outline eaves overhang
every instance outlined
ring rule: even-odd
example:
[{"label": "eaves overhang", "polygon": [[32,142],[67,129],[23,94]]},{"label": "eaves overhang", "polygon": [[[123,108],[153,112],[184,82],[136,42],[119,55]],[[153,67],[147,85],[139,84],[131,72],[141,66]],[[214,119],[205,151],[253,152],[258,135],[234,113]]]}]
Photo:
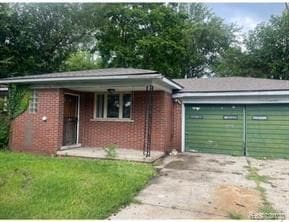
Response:
[{"label": "eaves overhang", "polygon": [[174,94],[173,97],[174,98],[185,98],[204,97],[213,97],[236,96],[264,96],[268,95],[278,96],[278,95],[282,96],[287,95],[289,96],[289,89],[287,90],[276,90],[256,91],[241,91],[221,92],[179,92]]},{"label": "eaves overhang", "polygon": [[97,84],[101,83],[101,84],[105,83],[109,84],[111,82],[115,83],[116,82],[121,82],[123,83],[127,81],[129,84],[134,83],[148,81],[157,83],[171,90],[178,90],[182,89],[182,86],[174,81],[169,79],[158,73],[154,74],[136,75],[116,75],[108,76],[110,75],[102,76],[92,76],[70,77],[66,77],[44,78],[33,78],[33,76],[29,77],[21,78],[12,78],[4,79],[0,80],[0,84],[18,84],[39,85],[43,86],[47,85],[52,86],[66,86],[78,84],[80,85],[84,83]]}]

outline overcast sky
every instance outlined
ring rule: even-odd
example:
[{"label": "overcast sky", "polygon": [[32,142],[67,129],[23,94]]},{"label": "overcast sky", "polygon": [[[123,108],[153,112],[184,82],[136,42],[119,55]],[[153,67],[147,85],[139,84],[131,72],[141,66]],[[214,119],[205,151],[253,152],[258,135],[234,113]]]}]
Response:
[{"label": "overcast sky", "polygon": [[281,15],[285,7],[285,3],[208,3],[209,8],[211,8],[216,15],[223,18],[225,22],[232,23],[236,23],[243,28],[243,33],[247,33],[249,29],[250,30],[254,28],[257,24],[261,22],[265,22],[269,20],[271,15]]}]

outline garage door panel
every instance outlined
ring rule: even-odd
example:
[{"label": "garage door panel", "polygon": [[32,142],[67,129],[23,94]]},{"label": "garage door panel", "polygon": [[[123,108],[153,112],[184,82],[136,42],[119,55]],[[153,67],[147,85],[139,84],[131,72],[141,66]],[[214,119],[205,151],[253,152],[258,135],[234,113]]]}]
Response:
[{"label": "garage door panel", "polygon": [[[246,147],[247,155],[255,157],[289,157],[289,104],[259,104],[257,105],[186,105],[185,109],[185,147],[187,151],[193,150],[201,152],[216,153],[238,155],[243,155]],[[243,119],[244,114],[247,117]]]},{"label": "garage door panel", "polygon": [[206,134],[208,135],[202,134],[204,135],[197,135],[195,134],[190,136],[188,140],[189,141],[191,142],[196,141],[203,141],[201,140],[208,141],[222,141],[237,142],[243,142],[243,140],[242,138],[234,137],[224,137],[221,133],[212,135],[211,133]]},{"label": "garage door panel", "polygon": [[221,126],[219,125],[226,126],[239,126],[240,128],[239,124],[242,124],[243,121],[241,120],[225,120],[222,118],[223,119],[214,120],[205,118],[203,119],[198,119],[194,120],[192,119],[186,122],[190,123],[191,126],[197,125],[201,125],[208,124],[208,126],[212,125]]},{"label": "garage door panel", "polygon": [[187,151],[193,151],[214,153],[229,154],[242,154],[243,150],[242,148],[243,144],[243,130],[242,126],[243,122],[243,111],[242,107],[238,106],[230,105],[221,105],[217,106],[213,105],[186,105],[185,116],[185,146]]},{"label": "garage door panel", "polygon": [[252,150],[251,153],[256,152],[260,153],[262,152],[271,153],[275,154],[273,153],[280,153],[289,154],[289,151],[287,147],[285,148],[279,148],[277,145],[275,149],[274,147],[273,151],[271,147],[270,148],[266,147],[256,147],[253,152]]},{"label": "garage door panel", "polygon": [[[282,117],[282,115],[275,115],[275,112],[273,117],[271,112],[271,114],[267,113],[253,114],[248,114],[247,112],[247,120],[252,120],[253,116],[265,116],[269,119],[267,119],[268,122],[277,121],[275,122],[285,121],[289,121],[289,116],[284,116],[284,112]],[[257,121],[259,120],[254,120]]]},{"label": "garage door panel", "polygon": [[[284,104],[282,105],[251,105],[247,106],[247,115],[246,120],[247,126],[246,130],[247,134],[247,152],[248,156],[261,157],[268,157],[279,156],[283,153],[283,157],[289,157],[289,104]],[[252,117],[262,116],[267,118],[257,120]]]},{"label": "garage door panel", "polygon": [[280,149],[288,149],[289,151],[288,147],[288,143],[274,143],[274,146],[272,146],[272,141],[266,143],[266,142],[261,143],[257,141],[253,141],[255,142],[250,142],[250,146],[251,150],[249,149],[248,148],[248,152],[252,151],[252,148],[260,150],[262,150],[262,148],[267,149],[269,149],[273,151],[273,150]]},{"label": "garage door panel", "polygon": [[270,128],[268,129],[278,129],[279,126],[283,127],[285,129],[289,129],[289,126],[283,123],[285,122],[283,121],[288,122],[289,122],[289,121],[283,120],[276,121],[272,120],[267,120],[259,121],[261,120],[256,121],[256,120],[247,119],[247,127],[249,127],[253,126],[254,128],[258,128],[267,127],[267,124]]},{"label": "garage door panel", "polygon": [[[233,155],[237,155],[239,156],[244,154],[240,151],[235,149],[225,149],[224,147],[220,147],[216,148],[216,147],[209,148],[206,146],[200,146],[202,145],[198,146],[198,149],[200,150],[196,150],[196,151],[204,153],[209,153],[220,154]],[[193,151],[193,150],[194,149],[190,150]]]},{"label": "garage door panel", "polygon": [[247,113],[253,113],[254,111],[261,112],[269,112],[271,113],[273,111],[281,114],[287,111],[288,113],[289,111],[289,109],[288,104],[273,104],[269,105],[263,104],[259,104],[261,105],[247,105],[250,106]]},{"label": "garage door panel", "polygon": [[247,129],[254,131],[255,129],[255,131],[262,130],[260,131],[264,130],[264,132],[269,131],[267,130],[274,132],[280,132],[282,134],[286,133],[287,130],[289,130],[289,127],[283,123],[283,125],[279,125],[265,124],[255,125],[247,124]]},{"label": "garage door panel", "polygon": [[273,140],[276,144],[284,144],[288,145],[289,141],[289,139],[284,137],[282,139],[281,137],[279,138],[265,137],[267,138],[253,137],[251,136],[247,138],[247,140],[254,141],[254,142],[259,144],[260,146],[264,143],[272,143]]}]

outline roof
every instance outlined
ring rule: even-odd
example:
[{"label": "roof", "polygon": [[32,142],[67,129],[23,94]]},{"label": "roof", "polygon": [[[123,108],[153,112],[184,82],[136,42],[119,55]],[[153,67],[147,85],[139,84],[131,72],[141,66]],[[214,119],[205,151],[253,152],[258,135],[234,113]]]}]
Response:
[{"label": "roof", "polygon": [[219,78],[210,78],[188,79],[175,79],[174,81],[178,83],[184,87],[180,92],[189,92],[193,93],[204,92],[225,92],[258,91],[268,91],[285,90],[289,90],[289,80],[281,80],[263,79],[259,78],[241,77],[221,77]]},{"label": "roof", "polygon": [[80,71],[66,72],[53,73],[34,75],[23,76],[6,78],[4,79],[0,79],[0,84],[19,83],[26,83],[30,84],[34,83],[54,83],[52,84],[63,82],[84,82],[84,81],[88,82],[101,80],[106,81],[116,80],[117,81],[126,81],[127,79],[134,80],[141,80],[145,79],[150,80],[156,79],[166,85],[174,89],[181,89],[182,87],[177,83],[172,80],[168,79],[158,72],[157,71],[140,69],[128,68],[107,68],[105,69],[100,69]]},{"label": "roof", "polygon": [[160,74],[156,71],[150,70],[137,69],[129,68],[109,68],[105,69],[98,69],[81,71],[63,72],[45,74],[33,75],[14,77],[4,79],[7,80],[13,80],[34,79],[59,78],[80,77],[92,77],[99,76],[97,77],[106,76],[111,76],[132,75],[141,75],[156,74]]}]

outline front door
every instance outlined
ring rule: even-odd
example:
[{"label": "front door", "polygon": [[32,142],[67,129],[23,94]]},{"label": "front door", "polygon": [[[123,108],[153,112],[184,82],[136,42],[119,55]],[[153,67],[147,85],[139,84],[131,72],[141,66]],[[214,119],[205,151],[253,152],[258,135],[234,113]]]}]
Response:
[{"label": "front door", "polygon": [[64,96],[64,129],[63,144],[64,146],[73,145],[78,143],[78,112],[79,96],[76,95],[66,94]]}]

